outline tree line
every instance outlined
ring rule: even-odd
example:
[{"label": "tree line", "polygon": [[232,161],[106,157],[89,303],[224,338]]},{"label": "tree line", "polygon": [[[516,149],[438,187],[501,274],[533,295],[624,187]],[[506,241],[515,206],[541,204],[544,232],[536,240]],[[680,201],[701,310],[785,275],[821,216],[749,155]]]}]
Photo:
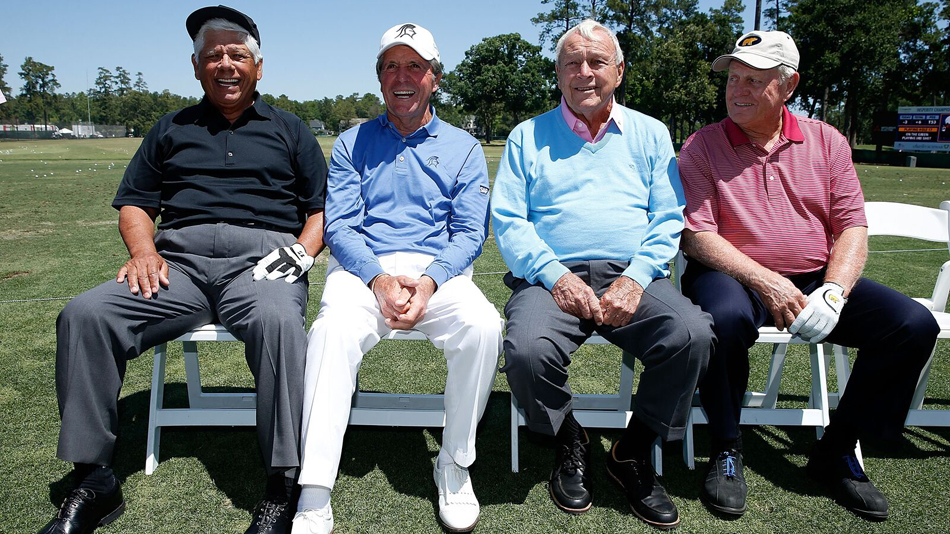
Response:
[{"label": "tree line", "polygon": [[[614,29],[624,54],[625,76],[615,96],[623,104],[665,121],[678,142],[701,126],[725,118],[724,94],[725,74],[711,72],[710,65],[717,56],[730,51],[743,29],[743,0],[724,0],[721,7],[699,12],[696,0],[541,0],[545,10],[531,20],[539,29],[539,44],[530,43],[517,33],[488,37],[471,47],[454,70],[446,73],[435,103],[441,118],[455,125],[474,126],[487,139],[503,136],[520,121],[556,106],[559,99],[554,63],[542,50],[553,50],[557,39],[568,29],[585,18],[593,18]],[[873,119],[902,105],[950,105],[950,1],[898,0],[767,0],[764,29],[779,29],[793,35],[800,51],[802,81],[790,104],[796,112],[831,122],[854,143],[869,143]],[[100,67],[94,85],[88,92],[58,94],[54,67],[26,57],[17,74],[24,82],[17,96],[0,107],[0,122],[70,124],[91,119],[94,124],[121,124],[141,136],[164,114],[198,101],[167,92],[150,92],[141,72]],[[309,120],[320,119],[330,132],[339,132],[355,118],[373,118],[386,108],[374,93],[355,94],[300,102],[283,95],[262,95],[266,101]],[[5,81],[8,68],[0,55],[0,92],[13,96]]]}]

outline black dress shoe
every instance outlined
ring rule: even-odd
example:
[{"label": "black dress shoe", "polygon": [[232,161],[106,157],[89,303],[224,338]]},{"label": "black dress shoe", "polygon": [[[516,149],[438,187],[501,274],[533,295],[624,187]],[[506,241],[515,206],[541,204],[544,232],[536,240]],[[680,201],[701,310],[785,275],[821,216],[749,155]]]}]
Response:
[{"label": "black dress shoe", "polygon": [[570,444],[558,443],[556,453],[555,466],[552,472],[549,485],[550,495],[556,506],[569,513],[578,514],[588,511],[591,507],[592,499],[591,482],[588,467],[590,463],[590,447],[588,435],[584,429],[580,429],[580,434],[573,439]]},{"label": "black dress shoe", "polygon": [[733,449],[721,452],[710,459],[707,475],[703,486],[702,499],[706,505],[715,511],[729,516],[740,517],[746,510],[747,485],[743,473],[742,454],[737,450]]},{"label": "black dress shoe", "polygon": [[265,497],[255,508],[251,524],[244,534],[290,534],[293,516],[296,510],[291,507],[289,502],[285,499],[269,500]]},{"label": "black dress shoe", "polygon": [[810,477],[822,483],[831,493],[838,503],[859,517],[873,521],[882,521],[887,519],[889,506],[886,498],[871,482],[859,464],[853,452],[843,455],[835,455],[822,452],[816,447],[808,461],[806,471]]},{"label": "black dress shoe", "polygon": [[85,534],[92,533],[96,528],[110,523],[120,516],[125,510],[125,504],[120,486],[117,482],[116,488],[113,492],[106,494],[98,494],[89,488],[75,488],[65,499],[56,515],[38,534]]},{"label": "black dress shoe", "polygon": [[663,486],[659,483],[652,465],[649,461],[636,459],[622,460],[616,457],[617,442],[610,451],[607,460],[607,471],[610,476],[624,491],[630,507],[634,514],[646,523],[658,529],[665,530],[676,528],[679,524],[678,511]]}]

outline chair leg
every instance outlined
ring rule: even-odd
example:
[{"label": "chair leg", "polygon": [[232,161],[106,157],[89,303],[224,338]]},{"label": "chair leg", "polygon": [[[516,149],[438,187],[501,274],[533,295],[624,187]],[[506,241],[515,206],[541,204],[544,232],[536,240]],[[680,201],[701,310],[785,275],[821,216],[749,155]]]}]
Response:
[{"label": "chair leg", "polygon": [[686,426],[686,430],[683,441],[683,456],[684,462],[688,468],[691,470],[695,469],[694,438],[693,415],[693,408],[690,408]]},{"label": "chair leg", "polygon": [[519,470],[519,416],[519,408],[518,403],[513,393],[510,396],[510,431],[511,453],[511,471],[516,474]]},{"label": "chair leg", "polygon": [[929,375],[933,361],[936,347],[935,347],[921,372],[915,392],[910,406],[912,410],[917,410],[922,409],[928,383],[929,379]]},{"label": "chair leg", "polygon": [[146,454],[145,474],[150,475],[154,472],[158,464],[161,428],[158,424],[158,412],[163,409],[163,405],[167,348],[167,344],[162,344],[155,347],[154,354],[153,372],[150,399]]},{"label": "chair leg", "polygon": [[838,392],[836,397],[832,403],[832,407],[837,407],[837,405],[843,395],[850,377],[850,363],[848,355],[848,348],[837,345],[832,345],[831,349],[834,355],[838,387]]},{"label": "chair leg", "polygon": [[197,343],[193,341],[184,341],[182,344],[186,375],[187,389],[190,409],[205,408],[209,408],[205,404],[202,394],[202,390],[198,358]]},{"label": "chair leg", "polygon": [[772,357],[770,364],[769,373],[766,384],[765,395],[761,408],[774,409],[776,406],[780,383],[786,357],[788,345],[783,343],[773,345]]},{"label": "chair leg", "polygon": [[655,470],[658,476],[662,476],[663,472],[663,457],[662,440],[658,437],[654,443],[652,454],[652,459]]},{"label": "chair leg", "polygon": [[817,437],[820,438],[823,434],[824,428],[828,425],[830,418],[828,400],[826,364],[823,351],[823,346],[820,344],[809,344],[812,370],[812,381],[811,402],[814,408],[821,411],[821,426],[816,428]]}]

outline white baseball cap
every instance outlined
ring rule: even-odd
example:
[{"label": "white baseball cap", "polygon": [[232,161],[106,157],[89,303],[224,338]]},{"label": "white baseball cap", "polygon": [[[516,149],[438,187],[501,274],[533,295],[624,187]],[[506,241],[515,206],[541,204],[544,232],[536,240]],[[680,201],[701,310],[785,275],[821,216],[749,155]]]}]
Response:
[{"label": "white baseball cap", "polygon": [[381,58],[385,51],[397,45],[404,45],[408,46],[417,52],[424,60],[429,61],[433,60],[440,61],[440,55],[432,34],[426,29],[414,23],[407,23],[394,26],[385,32],[381,38],[379,51],[376,58]]},{"label": "white baseball cap", "polygon": [[793,39],[787,33],[779,31],[753,31],[741,36],[736,42],[733,53],[720,56],[712,63],[712,71],[719,72],[728,69],[730,62],[734,59],[756,69],[769,69],[785,65],[797,71],[799,65],[800,55]]}]

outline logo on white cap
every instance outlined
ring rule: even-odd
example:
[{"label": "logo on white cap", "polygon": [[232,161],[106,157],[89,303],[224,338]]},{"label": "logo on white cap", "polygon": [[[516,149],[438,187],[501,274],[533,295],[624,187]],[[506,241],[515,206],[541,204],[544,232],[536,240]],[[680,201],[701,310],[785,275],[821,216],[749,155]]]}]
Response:
[{"label": "logo on white cap", "polygon": [[784,65],[798,71],[800,55],[793,39],[787,33],[779,31],[754,31],[741,36],[736,42],[732,53],[719,56],[712,64],[712,70],[717,72],[726,70],[732,60],[737,60],[753,68],[760,69],[769,69]]},{"label": "logo on white cap", "polygon": [[433,60],[440,61],[440,57],[439,52],[432,35],[428,30],[423,27],[413,23],[406,23],[394,26],[384,33],[380,42],[380,46],[377,58],[382,57],[386,50],[398,45],[403,45],[408,46],[421,56],[424,60],[429,61]]},{"label": "logo on white cap", "polygon": [[413,24],[405,24],[398,28],[395,38],[405,37],[414,38],[417,33],[415,29],[417,27]]}]

